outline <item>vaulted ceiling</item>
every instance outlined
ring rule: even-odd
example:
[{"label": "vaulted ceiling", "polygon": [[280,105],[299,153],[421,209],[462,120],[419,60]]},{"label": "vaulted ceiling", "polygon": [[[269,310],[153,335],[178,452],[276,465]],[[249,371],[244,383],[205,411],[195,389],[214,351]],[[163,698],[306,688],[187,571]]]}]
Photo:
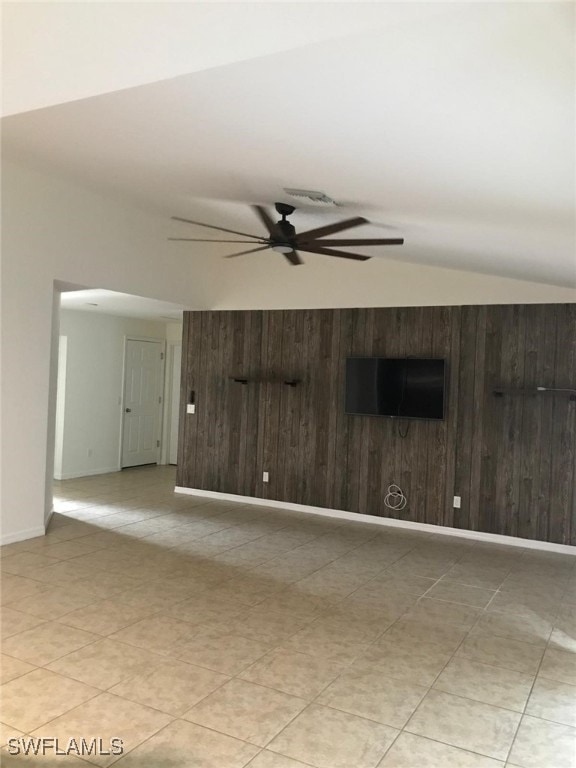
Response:
[{"label": "vaulted ceiling", "polygon": [[[5,4],[3,151],[25,157],[167,217],[174,214],[260,234],[261,226],[246,204],[290,200],[282,189],[292,187],[326,191],[340,207],[298,210],[291,221],[301,230],[358,214],[372,221],[358,236],[404,236],[405,246],[365,250],[373,256],[566,286],[576,284],[575,191],[575,24],[573,4],[553,3],[334,3],[254,4],[88,3]],[[174,223],[172,235],[202,237],[207,231]],[[241,257],[252,261],[280,257],[269,253]],[[215,259],[228,252],[225,246],[201,246],[213,250]],[[193,254],[195,245],[173,244],[174,248]]]}]

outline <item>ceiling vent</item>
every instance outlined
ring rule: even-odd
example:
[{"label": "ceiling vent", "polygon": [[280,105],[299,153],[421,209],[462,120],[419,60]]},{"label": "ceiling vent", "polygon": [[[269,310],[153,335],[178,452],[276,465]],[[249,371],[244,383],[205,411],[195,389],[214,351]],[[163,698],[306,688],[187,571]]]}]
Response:
[{"label": "ceiling vent", "polygon": [[323,192],[289,188],[284,188],[284,192],[285,192],[292,197],[298,198],[306,201],[306,203],[310,204],[326,206],[334,206],[336,205],[335,201]]}]

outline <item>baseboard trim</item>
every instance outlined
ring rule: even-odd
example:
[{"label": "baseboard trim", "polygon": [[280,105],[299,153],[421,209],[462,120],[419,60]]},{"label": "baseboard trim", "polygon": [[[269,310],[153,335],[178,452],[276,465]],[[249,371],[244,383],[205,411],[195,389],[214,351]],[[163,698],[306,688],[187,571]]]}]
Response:
[{"label": "baseboard trim", "polygon": [[27,529],[10,534],[7,534],[0,536],[0,546],[2,546],[10,544],[45,535],[45,527],[43,526]]},{"label": "baseboard trim", "polygon": [[113,473],[121,471],[121,467],[117,465],[112,467],[77,471],[79,472],[63,473],[58,476],[54,475],[54,479],[59,480],[67,480],[96,475]]},{"label": "baseboard trim", "polygon": [[346,511],[247,496],[175,486],[175,493],[203,497],[216,500],[231,501],[307,513],[358,522],[363,522],[390,527],[400,528],[436,534],[506,545],[515,547],[568,554],[576,557],[576,546],[567,545],[496,534],[466,530],[383,517],[379,517]]}]

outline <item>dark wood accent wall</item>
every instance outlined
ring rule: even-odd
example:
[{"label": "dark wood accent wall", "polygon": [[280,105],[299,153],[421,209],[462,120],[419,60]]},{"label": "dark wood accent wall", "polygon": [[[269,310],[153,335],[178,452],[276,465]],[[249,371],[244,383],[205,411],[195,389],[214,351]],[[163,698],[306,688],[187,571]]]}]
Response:
[{"label": "dark wood accent wall", "polygon": [[[576,387],[576,304],[310,310],[185,312],[178,480],[180,486],[245,495],[554,542],[576,544],[576,470],[575,466],[576,402],[566,394],[492,394],[496,387],[523,389],[533,387]],[[396,420],[378,417],[346,416],[343,409],[345,358],[350,355],[443,357],[448,361],[448,416],[443,422],[411,421],[407,437],[399,437]],[[383,499],[390,482],[401,486],[409,501],[405,509],[395,514],[384,506]],[[186,415],[185,406],[194,390],[197,414]],[[462,496],[462,508],[453,509],[453,495]],[[296,378],[302,383],[292,388],[281,381]],[[248,378],[247,385],[231,381],[232,376]],[[262,471],[269,471],[270,482],[262,483]]]}]

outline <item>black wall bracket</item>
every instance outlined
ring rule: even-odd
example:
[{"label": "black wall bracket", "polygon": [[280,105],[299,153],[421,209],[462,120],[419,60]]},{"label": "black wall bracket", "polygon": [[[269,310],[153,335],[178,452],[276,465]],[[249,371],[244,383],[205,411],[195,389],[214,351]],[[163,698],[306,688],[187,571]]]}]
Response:
[{"label": "black wall bracket", "polygon": [[265,383],[282,384],[288,386],[295,387],[302,382],[298,379],[277,379],[257,378],[251,379],[244,377],[238,377],[230,376],[229,379],[234,382],[246,385],[249,383]]}]

